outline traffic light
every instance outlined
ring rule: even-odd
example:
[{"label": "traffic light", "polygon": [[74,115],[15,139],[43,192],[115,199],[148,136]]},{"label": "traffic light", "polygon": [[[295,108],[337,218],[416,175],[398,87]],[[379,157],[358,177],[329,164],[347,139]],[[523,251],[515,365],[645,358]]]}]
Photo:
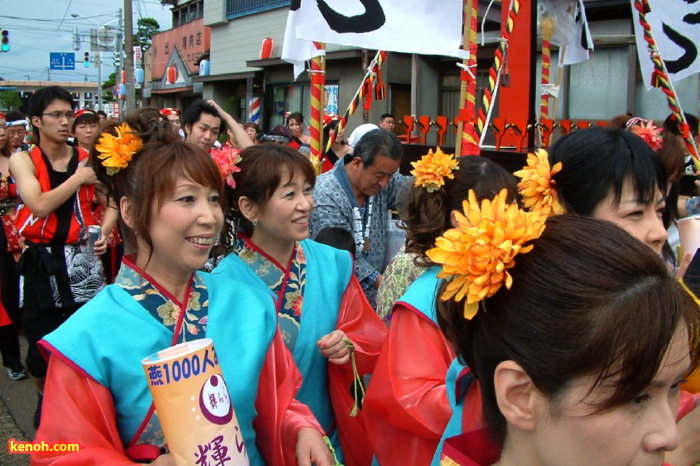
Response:
[{"label": "traffic light", "polygon": [[119,68],[121,65],[121,52],[114,51],[116,52],[113,53],[114,65],[115,67]]},{"label": "traffic light", "polygon": [[84,67],[86,67],[86,68],[90,66],[90,54],[89,52],[85,52],[84,55]]},{"label": "traffic light", "polygon": [[1,51],[4,52],[8,52],[10,51],[9,32],[8,30],[4,29],[1,33]]}]

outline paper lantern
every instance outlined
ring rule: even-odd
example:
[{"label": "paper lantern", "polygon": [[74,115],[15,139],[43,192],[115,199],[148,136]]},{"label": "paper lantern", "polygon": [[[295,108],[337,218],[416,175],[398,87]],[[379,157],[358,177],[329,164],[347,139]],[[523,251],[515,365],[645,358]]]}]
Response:
[{"label": "paper lantern", "polygon": [[120,84],[119,85],[119,96],[121,100],[126,100],[126,85],[122,83]]},{"label": "paper lantern", "polygon": [[144,82],[145,76],[145,72],[143,69],[139,68],[135,70],[135,78],[137,83],[139,84],[143,84]]},{"label": "paper lantern", "polygon": [[175,66],[169,66],[167,70],[167,80],[169,84],[173,84],[176,82],[178,74],[177,69]]},{"label": "paper lantern", "polygon": [[120,82],[122,83],[126,83],[126,75],[127,77],[126,71],[127,70],[123,69],[121,71],[121,77]]},{"label": "paper lantern", "polygon": [[210,74],[210,60],[206,59],[204,59],[200,61],[199,68],[199,76],[209,76]]},{"label": "paper lantern", "polygon": [[260,54],[260,59],[267,59],[271,58],[274,46],[274,42],[272,38],[266,37],[262,42]]}]

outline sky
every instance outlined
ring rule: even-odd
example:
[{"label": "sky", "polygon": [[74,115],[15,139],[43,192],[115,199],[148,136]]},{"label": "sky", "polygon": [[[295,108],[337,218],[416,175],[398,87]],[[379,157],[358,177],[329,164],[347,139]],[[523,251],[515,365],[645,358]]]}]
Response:
[{"label": "sky", "polygon": [[[11,49],[8,53],[0,53],[0,76],[6,80],[27,80],[76,81],[97,81],[98,72],[93,62],[87,69],[83,64],[84,53],[89,50],[89,33],[92,28],[108,23],[116,28],[119,8],[123,9],[124,1],[120,0],[0,0],[0,29],[8,29]],[[133,24],[135,30],[137,20],[142,17],[153,17],[159,23],[161,31],[170,29],[172,25],[170,5],[162,6],[159,0],[132,0]],[[63,70],[59,71],[55,70],[48,71],[51,52],[75,53],[75,71]],[[103,61],[102,72],[103,82],[114,70],[112,52],[102,52]],[[73,48],[73,30],[76,26],[82,38],[81,47],[77,52]],[[79,18],[73,18],[70,14],[79,14]],[[93,57],[98,52],[89,52]]]}]

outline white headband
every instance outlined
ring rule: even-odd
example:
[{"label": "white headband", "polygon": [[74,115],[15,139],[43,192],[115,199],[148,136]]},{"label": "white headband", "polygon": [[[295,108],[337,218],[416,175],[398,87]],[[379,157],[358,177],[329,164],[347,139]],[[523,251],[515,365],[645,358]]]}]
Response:
[{"label": "white headband", "polygon": [[6,122],[5,126],[19,126],[21,125],[26,127],[27,125],[27,121],[25,120],[15,120],[17,121]]}]

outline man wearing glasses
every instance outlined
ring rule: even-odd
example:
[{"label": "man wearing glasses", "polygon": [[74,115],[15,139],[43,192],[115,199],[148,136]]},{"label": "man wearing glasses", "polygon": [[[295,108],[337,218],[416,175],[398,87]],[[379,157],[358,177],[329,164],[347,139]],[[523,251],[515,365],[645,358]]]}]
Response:
[{"label": "man wearing glasses", "polygon": [[[93,168],[87,166],[88,153],[82,149],[67,144],[74,115],[73,98],[67,90],[57,85],[36,90],[29,103],[29,117],[33,126],[33,134],[36,145],[32,150],[15,153],[11,157],[9,167],[21,198],[15,222],[16,227],[25,240],[26,245],[19,263],[20,275],[20,303],[23,325],[29,345],[26,362],[27,369],[39,388],[39,401],[35,415],[35,424],[37,428],[40,418],[43,385],[48,365],[37,348],[37,342],[60,325],[103,287],[102,264],[95,254],[101,254],[106,250],[104,235],[96,242],[94,255],[86,252],[86,231],[88,226],[96,224],[92,212],[96,179]],[[116,209],[106,208],[102,232],[111,232],[116,220]]]},{"label": "man wearing glasses", "polygon": [[27,122],[26,117],[21,112],[15,111],[10,111],[5,115],[6,119],[5,125],[7,136],[7,145],[10,153],[22,151],[28,149],[29,145],[25,143],[25,137],[27,133],[27,128],[26,130]]}]

